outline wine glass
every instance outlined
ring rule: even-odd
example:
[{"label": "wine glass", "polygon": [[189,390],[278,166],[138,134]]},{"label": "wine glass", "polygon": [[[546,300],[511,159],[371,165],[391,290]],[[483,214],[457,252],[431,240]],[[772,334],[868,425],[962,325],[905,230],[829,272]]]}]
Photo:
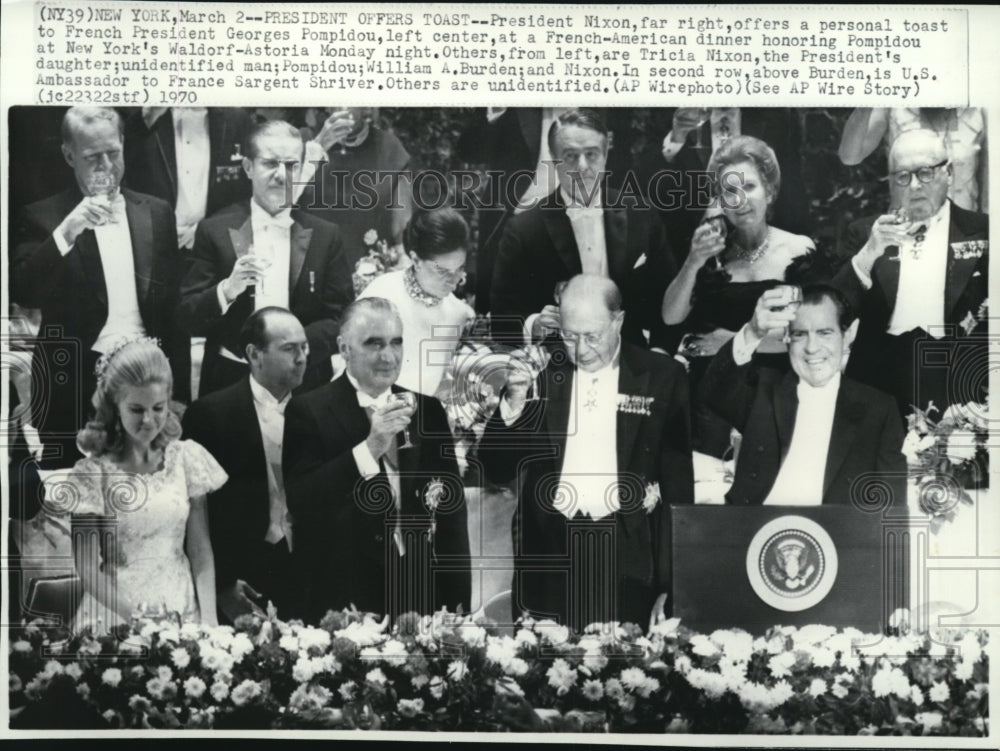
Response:
[{"label": "wine glass", "polygon": [[[391,394],[390,398],[405,405],[415,412],[417,404],[416,393],[409,391],[403,391]],[[403,427],[404,442],[398,448],[413,448],[414,446],[410,439],[409,426]]]},{"label": "wine glass", "polygon": [[251,245],[248,249],[248,255],[252,256],[255,265],[260,272],[261,276],[258,286],[258,290],[261,294],[265,294],[264,283],[264,275],[273,263],[270,250],[262,252],[260,249],[255,249],[255,245]]},{"label": "wine glass", "polygon": [[705,147],[703,140],[703,127],[705,123],[711,116],[711,108],[700,107],[702,108],[696,108],[698,117],[698,122],[695,128],[695,143],[694,145],[696,149],[701,149]]},{"label": "wine glass", "polygon": [[114,176],[111,172],[105,171],[97,171],[88,176],[86,183],[91,197],[104,206],[109,208],[111,199],[111,195],[116,185],[116,181]]},{"label": "wine glass", "polygon": [[[802,300],[802,291],[801,287],[794,285],[782,285],[776,288],[781,294],[780,298],[771,304],[770,310],[774,312],[784,310],[790,305],[798,306]],[[789,325],[786,324],[782,340],[785,345],[790,344],[790,338]]]}]

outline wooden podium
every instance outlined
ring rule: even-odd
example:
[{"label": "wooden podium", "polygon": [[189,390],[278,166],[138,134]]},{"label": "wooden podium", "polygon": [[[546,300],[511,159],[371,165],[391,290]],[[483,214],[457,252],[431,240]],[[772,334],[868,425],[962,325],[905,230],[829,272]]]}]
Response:
[{"label": "wooden podium", "polygon": [[862,510],[850,505],[802,506],[694,506],[672,506],[673,613],[685,626],[706,633],[719,628],[741,628],[757,636],[773,626],[820,624],[842,628],[851,626],[868,633],[882,633],[895,609],[907,606],[908,578],[908,517],[905,509]]}]

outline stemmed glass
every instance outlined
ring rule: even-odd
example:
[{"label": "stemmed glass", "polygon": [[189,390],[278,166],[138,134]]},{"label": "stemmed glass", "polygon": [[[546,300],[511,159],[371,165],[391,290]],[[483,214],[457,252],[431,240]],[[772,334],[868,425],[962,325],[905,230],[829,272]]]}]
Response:
[{"label": "stemmed glass", "polygon": [[[405,405],[415,412],[417,404],[416,393],[409,391],[402,391],[389,395],[392,399]],[[403,427],[404,442],[398,448],[413,448],[415,444],[411,443],[409,426]]]},{"label": "stemmed glass", "polygon": [[[802,291],[801,287],[793,285],[783,285],[776,288],[781,294],[781,298],[774,301],[770,307],[771,311],[777,312],[785,309],[790,305],[799,305],[802,300]],[[786,323],[784,334],[782,340],[785,345],[790,344],[790,326]]]},{"label": "stemmed glass", "polygon": [[260,280],[257,286],[257,291],[265,295],[264,282],[264,275],[271,266],[273,262],[269,251],[262,252],[253,245],[249,245],[248,254],[253,257],[254,263],[261,274]]},{"label": "stemmed glass", "polygon": [[111,172],[103,171],[99,171],[91,174],[87,180],[87,187],[92,197],[99,200],[105,206],[110,206],[111,194],[116,186],[116,181],[114,176]]}]

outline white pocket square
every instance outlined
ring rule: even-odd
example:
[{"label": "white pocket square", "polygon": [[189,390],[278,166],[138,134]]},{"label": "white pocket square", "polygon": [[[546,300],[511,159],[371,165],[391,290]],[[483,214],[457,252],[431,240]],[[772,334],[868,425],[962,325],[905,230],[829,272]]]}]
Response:
[{"label": "white pocket square", "polygon": [[633,270],[639,268],[644,265],[647,261],[647,257],[645,253],[642,253],[633,266]]}]

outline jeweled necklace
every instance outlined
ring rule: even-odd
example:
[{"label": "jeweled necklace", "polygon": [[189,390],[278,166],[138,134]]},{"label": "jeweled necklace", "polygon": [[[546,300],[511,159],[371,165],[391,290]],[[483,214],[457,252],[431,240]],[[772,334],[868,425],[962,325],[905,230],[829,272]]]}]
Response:
[{"label": "jeweled necklace", "polygon": [[404,273],[404,284],[406,291],[410,297],[427,307],[433,307],[440,304],[443,298],[435,296],[425,291],[420,285],[416,277],[415,270],[415,266],[410,266]]},{"label": "jeweled necklace", "polygon": [[734,246],[737,258],[744,260],[750,265],[754,264],[763,257],[769,247],[771,238],[771,228],[768,227],[763,240],[755,249],[749,249],[734,240]]}]

